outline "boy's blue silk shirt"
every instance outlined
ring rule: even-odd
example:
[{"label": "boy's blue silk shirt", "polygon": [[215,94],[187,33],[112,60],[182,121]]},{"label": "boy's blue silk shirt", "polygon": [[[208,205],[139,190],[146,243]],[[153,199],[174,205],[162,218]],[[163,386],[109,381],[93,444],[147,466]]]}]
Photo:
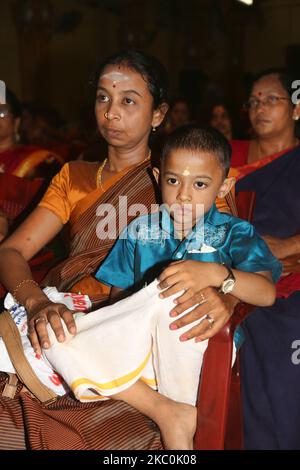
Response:
[{"label": "boy's blue silk shirt", "polygon": [[[173,261],[184,260],[194,260],[206,262],[224,263],[228,266],[239,270],[249,272],[270,271],[275,283],[279,279],[281,272],[281,264],[272,254],[264,241],[257,233],[253,226],[247,222],[225,213],[220,213],[214,205],[204,217],[204,241],[202,235],[203,219],[198,222],[184,240],[180,240],[174,236],[174,227],[169,215],[165,209],[157,213],[139,217],[125,228],[109,254],[96,273],[96,278],[106,284],[124,289],[131,289],[136,290],[151,282],[160,274],[163,269]],[[210,252],[199,252],[201,248]]]}]

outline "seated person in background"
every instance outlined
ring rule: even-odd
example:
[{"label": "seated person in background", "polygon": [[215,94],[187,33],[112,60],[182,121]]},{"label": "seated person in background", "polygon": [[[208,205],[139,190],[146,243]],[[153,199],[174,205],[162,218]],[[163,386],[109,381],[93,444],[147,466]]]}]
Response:
[{"label": "seated person in background", "polygon": [[[273,254],[280,259],[295,255],[295,263],[299,268],[300,248],[300,209],[299,186],[300,164],[300,105],[294,86],[297,75],[293,75],[282,69],[269,69],[262,72],[254,78],[246,108],[255,134],[251,141],[232,141],[234,164],[240,166],[237,170],[237,191],[255,191],[256,197],[253,224],[268,245]],[[246,449],[300,450],[300,415],[299,396],[300,382],[299,365],[293,361],[295,342],[300,336],[300,274],[297,269],[283,276],[277,285],[277,300],[271,308],[257,308],[244,320],[243,327],[246,339],[241,351],[243,405],[244,443]]]},{"label": "seated person in background", "polygon": [[191,119],[191,114],[190,107],[188,102],[185,98],[181,97],[177,97],[171,102],[169,110],[167,115],[165,124],[162,131],[166,134],[169,134],[181,126],[189,124]]},{"label": "seated person in background", "polygon": [[15,94],[7,88],[6,91],[6,103],[0,103],[0,172],[12,174],[17,176],[30,178],[39,177],[50,179],[59,169],[63,162],[60,156],[36,146],[30,145],[19,145],[20,137],[19,133],[20,121],[22,114],[22,108],[20,103]]},{"label": "seated person in background", "polygon": [[65,123],[59,112],[52,106],[41,101],[28,102],[23,104],[23,113],[20,128],[20,132],[24,141],[29,144],[40,146],[60,155],[64,162],[75,159],[83,149],[84,145],[78,142],[74,142],[75,135],[72,136],[72,132],[68,132],[66,128]]},{"label": "seated person in background", "polygon": [[169,134],[178,128],[191,122],[191,113],[190,106],[186,98],[182,97],[177,97],[172,100],[167,114],[165,120],[157,131],[151,135],[151,139],[152,161],[154,166],[160,166],[160,158],[163,146]]},{"label": "seated person in background", "polygon": [[213,104],[210,109],[209,114],[209,125],[216,129],[224,135],[230,142],[234,137],[234,131],[233,126],[232,113],[230,112],[228,107],[224,102],[220,101]]},{"label": "seated person in background", "polygon": [[[226,177],[230,166],[231,146],[219,132],[190,126],[179,128],[170,136],[163,150],[161,169],[154,168],[153,172],[156,180],[160,180],[163,204],[161,210],[149,215],[138,217],[125,228],[111,251],[96,273],[97,279],[112,286],[111,293],[112,300],[139,288],[160,274],[158,287],[165,290],[158,297],[165,298],[183,291],[182,298],[189,299],[199,290],[203,303],[209,302],[210,288],[217,289],[224,295],[230,292],[237,298],[248,303],[264,306],[272,305],[275,299],[275,289],[272,280],[276,281],[281,273],[281,265],[273,256],[265,243],[257,234],[251,224],[228,214],[218,212],[215,205],[216,197],[225,197],[234,183],[234,179]],[[157,423],[161,430],[166,449],[191,449],[196,425],[196,414],[195,403],[202,358],[207,342],[202,342],[204,335],[197,338],[196,342],[186,341],[190,337],[185,331],[172,345],[171,351],[176,367],[171,372],[167,364],[158,364],[152,378],[158,377],[158,391],[163,390],[164,395],[156,392],[143,382],[140,374],[132,384],[132,374],[128,374],[132,360],[137,360],[141,369],[149,365],[146,357],[136,357],[139,353],[134,347],[142,336],[147,342],[152,332],[144,326],[143,316],[133,309],[126,321],[132,321],[129,337],[128,366],[121,377],[115,377],[115,388],[105,389],[102,395],[124,401],[136,408]],[[118,354],[124,358],[124,348],[118,348],[118,334],[123,338],[124,329],[117,326],[111,312],[102,311],[99,317],[102,334],[111,337],[111,351],[101,351],[101,341],[99,341],[100,357],[105,357],[106,369],[111,366],[114,375],[114,364],[118,364]],[[200,319],[211,327],[218,320],[217,310],[212,309]],[[161,311],[157,316],[157,308],[152,310],[154,331],[160,328],[160,315],[164,315],[169,325],[168,311]],[[177,384],[177,392],[172,385],[169,389],[166,375],[173,373],[179,378],[170,382]],[[169,337],[174,339],[174,326],[170,325],[168,331],[165,323],[164,342]],[[155,353],[165,342],[156,345],[154,339],[153,350],[155,363]],[[99,383],[105,381],[105,377],[99,377]]]}]

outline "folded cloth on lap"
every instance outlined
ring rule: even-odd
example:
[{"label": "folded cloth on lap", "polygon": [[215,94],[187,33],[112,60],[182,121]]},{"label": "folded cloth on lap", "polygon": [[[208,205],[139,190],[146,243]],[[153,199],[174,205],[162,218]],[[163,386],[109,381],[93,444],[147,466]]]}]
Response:
[{"label": "folded cloth on lap", "polygon": [[174,400],[195,404],[202,361],[208,340],[197,343],[193,340],[181,342],[178,337],[199,322],[199,320],[178,330],[169,330],[169,324],[175,320],[168,315],[174,305],[173,299],[178,297],[178,293],[166,299],[159,299],[158,281],[154,282],[133,295],[114,304],[97,310],[80,317],[75,316],[77,333],[74,337],[66,331],[66,342],[58,342],[49,324],[48,328],[51,344],[50,348],[42,352],[53,367],[64,379],[80,401],[91,401],[103,399],[126,389],[140,379]]}]

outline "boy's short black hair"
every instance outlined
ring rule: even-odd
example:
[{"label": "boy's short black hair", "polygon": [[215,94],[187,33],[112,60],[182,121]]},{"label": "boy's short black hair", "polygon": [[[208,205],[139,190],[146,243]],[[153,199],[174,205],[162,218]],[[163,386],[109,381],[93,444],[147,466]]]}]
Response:
[{"label": "boy's short black hair", "polygon": [[215,155],[223,169],[225,177],[227,176],[230,167],[232,150],[228,141],[218,130],[211,128],[203,128],[193,125],[186,125],[175,130],[167,139],[163,148],[161,162],[163,163],[172,150],[185,149],[188,151],[203,151]]}]

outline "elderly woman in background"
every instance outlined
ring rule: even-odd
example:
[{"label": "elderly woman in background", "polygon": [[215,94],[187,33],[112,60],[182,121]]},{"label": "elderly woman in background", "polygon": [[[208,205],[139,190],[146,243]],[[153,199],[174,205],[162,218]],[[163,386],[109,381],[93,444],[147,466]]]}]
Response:
[{"label": "elderly woman in background", "polygon": [[[247,104],[249,115],[256,137],[250,142],[240,141],[233,142],[234,160],[244,165],[238,168],[236,191],[256,191],[256,201],[253,224],[266,241],[274,255],[281,259],[291,257],[300,262],[300,204],[299,189],[300,167],[300,149],[297,126],[300,115],[300,104],[296,102],[292,78],[284,70],[272,69],[263,72],[255,78]],[[285,268],[289,274],[282,278],[277,285],[278,297],[274,306],[266,308],[258,308],[243,322],[246,339],[242,351],[242,375],[245,436],[244,441],[247,449],[300,449],[300,407],[299,400],[300,376],[299,361],[295,360],[296,346],[300,339],[300,275],[292,263]]]}]

